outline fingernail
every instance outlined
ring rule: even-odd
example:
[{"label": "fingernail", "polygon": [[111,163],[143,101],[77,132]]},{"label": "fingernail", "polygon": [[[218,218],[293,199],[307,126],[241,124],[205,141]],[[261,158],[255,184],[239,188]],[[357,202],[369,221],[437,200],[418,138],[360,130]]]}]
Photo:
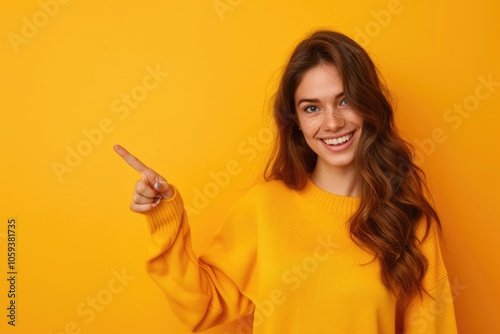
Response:
[{"label": "fingernail", "polygon": [[156,182],[155,185],[155,189],[160,190],[161,186],[159,182]]}]

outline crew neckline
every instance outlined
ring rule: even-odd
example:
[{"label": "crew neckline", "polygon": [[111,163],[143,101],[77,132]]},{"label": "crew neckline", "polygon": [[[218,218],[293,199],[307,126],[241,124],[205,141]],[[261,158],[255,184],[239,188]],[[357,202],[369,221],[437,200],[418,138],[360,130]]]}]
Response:
[{"label": "crew neckline", "polygon": [[351,215],[359,206],[361,197],[353,197],[331,193],[319,187],[309,178],[304,188],[299,193],[305,200],[315,207],[323,211],[330,212],[344,212]]}]

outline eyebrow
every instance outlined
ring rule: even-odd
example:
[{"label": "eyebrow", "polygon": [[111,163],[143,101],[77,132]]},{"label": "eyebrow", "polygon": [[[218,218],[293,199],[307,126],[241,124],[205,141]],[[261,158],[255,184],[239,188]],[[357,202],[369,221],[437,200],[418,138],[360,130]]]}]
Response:
[{"label": "eyebrow", "polygon": [[[320,100],[316,98],[300,98],[298,102],[297,101],[297,105],[299,105],[303,103],[316,103],[320,102]],[[341,92],[335,96],[335,100],[336,100],[341,97],[345,96],[345,93],[343,91]]]}]

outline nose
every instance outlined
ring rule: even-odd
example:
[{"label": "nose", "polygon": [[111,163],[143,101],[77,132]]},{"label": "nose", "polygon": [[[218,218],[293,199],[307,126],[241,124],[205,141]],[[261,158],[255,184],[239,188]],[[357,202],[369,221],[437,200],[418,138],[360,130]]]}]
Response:
[{"label": "nose", "polygon": [[325,130],[336,131],[342,129],[345,125],[346,123],[345,118],[342,112],[338,110],[332,109],[331,110],[327,110],[324,114],[323,121],[323,126]]}]

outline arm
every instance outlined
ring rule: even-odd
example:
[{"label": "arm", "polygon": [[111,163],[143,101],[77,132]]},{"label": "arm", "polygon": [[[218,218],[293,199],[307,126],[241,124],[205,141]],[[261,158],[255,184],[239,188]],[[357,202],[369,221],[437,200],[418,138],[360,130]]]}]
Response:
[{"label": "arm", "polygon": [[445,266],[442,257],[437,227],[433,224],[426,239],[422,242],[422,250],[427,258],[428,262],[428,268],[423,283],[424,287],[428,293],[423,292],[422,297],[417,296],[407,310],[405,320],[405,329],[404,333],[411,334],[423,333],[430,334],[446,333],[447,334],[456,334],[457,332],[453,301],[453,296]]},{"label": "arm", "polygon": [[[143,179],[137,182],[136,189],[131,207],[133,211],[144,213],[151,233],[151,239],[148,252],[147,272],[164,292],[177,316],[195,332],[251,314],[254,308],[252,301],[241,292],[247,285],[245,277],[253,276],[249,273],[253,270],[252,253],[256,244],[249,238],[243,238],[233,234],[234,229],[228,228],[220,231],[206,255],[198,259],[192,250],[188,220],[180,194],[160,176],[146,166],[121,147],[115,147],[116,151],[135,169],[143,175]],[[233,226],[236,219],[228,219],[225,225]]]}]

